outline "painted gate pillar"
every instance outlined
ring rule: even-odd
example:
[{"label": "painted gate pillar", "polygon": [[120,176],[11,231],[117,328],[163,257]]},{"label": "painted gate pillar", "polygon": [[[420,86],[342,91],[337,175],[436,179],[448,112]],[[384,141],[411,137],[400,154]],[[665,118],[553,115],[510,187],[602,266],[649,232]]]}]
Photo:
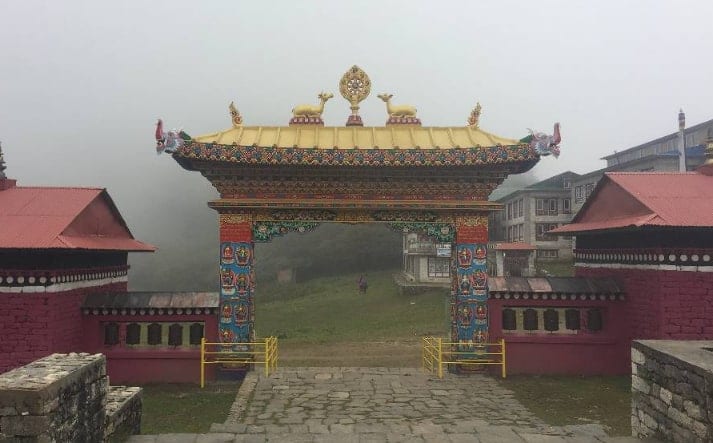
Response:
[{"label": "painted gate pillar", "polygon": [[219,341],[223,343],[237,343],[252,342],[254,338],[254,313],[253,304],[255,276],[254,269],[254,247],[252,229],[252,223],[247,215],[229,214],[219,214],[220,236],[220,258],[219,277],[220,281],[219,330]]},{"label": "painted gate pillar", "polygon": [[457,216],[455,225],[456,229],[455,252],[453,260],[454,267],[451,296],[452,321],[451,326],[451,341],[470,345],[488,342],[488,319],[487,258],[488,222],[487,215]]}]

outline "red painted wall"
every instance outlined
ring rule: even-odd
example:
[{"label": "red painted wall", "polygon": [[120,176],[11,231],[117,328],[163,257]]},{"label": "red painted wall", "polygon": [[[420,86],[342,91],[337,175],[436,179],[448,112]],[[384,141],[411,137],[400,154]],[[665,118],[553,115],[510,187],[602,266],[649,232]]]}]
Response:
[{"label": "red painted wall", "polygon": [[[490,334],[494,342],[504,337],[506,344],[506,366],[509,374],[557,374],[580,375],[604,375],[625,374],[630,372],[628,341],[621,338],[626,329],[626,318],[623,301],[583,301],[559,300],[555,301],[490,299],[488,303],[490,312]],[[524,334],[502,333],[502,311],[504,307],[517,307],[517,306],[538,308],[551,307],[561,308],[574,307],[583,309],[596,307],[603,310],[603,330],[595,332],[582,330],[576,335],[553,334],[543,333]]]},{"label": "red painted wall", "polygon": [[81,317],[81,305],[86,295],[93,292],[126,291],[126,283],[110,284],[61,292],[45,293],[0,293],[0,338],[0,373],[4,372],[50,354],[58,352],[76,352],[81,351],[83,333]]},{"label": "red painted wall", "polygon": [[[162,348],[152,349],[135,349],[124,346],[126,334],[126,324],[134,322],[204,322],[204,337],[212,342],[218,333],[217,314],[179,315],[87,315],[82,315],[82,327],[84,332],[82,348],[85,352],[106,354],[107,360],[107,372],[112,383],[199,383],[200,369],[200,348],[180,350]],[[104,334],[102,323],[115,322],[120,323],[120,337],[119,344],[112,346],[104,346]],[[206,375],[208,380],[214,379],[215,365],[208,365]]]},{"label": "red painted wall", "polygon": [[621,281],[626,293],[626,310],[629,326],[627,339],[713,339],[713,273],[680,271],[595,268],[577,267],[576,276],[601,277],[605,276],[617,278]]}]

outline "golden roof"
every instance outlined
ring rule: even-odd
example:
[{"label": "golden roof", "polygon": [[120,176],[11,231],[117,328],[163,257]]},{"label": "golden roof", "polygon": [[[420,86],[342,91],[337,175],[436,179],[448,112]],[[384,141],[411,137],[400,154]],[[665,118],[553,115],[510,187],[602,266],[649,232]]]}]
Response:
[{"label": "golden roof", "polygon": [[288,148],[349,149],[359,148],[366,149],[408,149],[412,148],[435,149],[468,148],[468,147],[504,145],[517,145],[521,143],[517,140],[499,137],[472,126],[464,127],[424,127],[412,125],[393,125],[381,127],[327,127],[315,125],[297,125],[288,127],[266,126],[240,126],[219,132],[193,137],[193,142],[231,145]]}]

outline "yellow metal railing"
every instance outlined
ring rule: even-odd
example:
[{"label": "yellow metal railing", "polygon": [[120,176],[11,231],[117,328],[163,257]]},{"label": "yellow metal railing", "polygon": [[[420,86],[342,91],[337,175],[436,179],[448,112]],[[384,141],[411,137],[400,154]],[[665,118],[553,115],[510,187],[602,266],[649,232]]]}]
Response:
[{"label": "yellow metal railing", "polygon": [[445,365],[462,365],[466,366],[497,365],[501,366],[501,378],[506,378],[506,348],[504,338],[494,343],[468,343],[446,342],[442,338],[430,337],[424,337],[422,345],[422,365],[424,371],[437,374],[439,378],[443,378],[443,369]]},{"label": "yellow metal railing", "polygon": [[206,342],[204,337],[201,341],[200,364],[200,384],[202,389],[205,384],[205,366],[211,364],[236,364],[262,366],[267,376],[276,370],[279,357],[278,354],[278,339],[275,337],[269,337],[255,342],[237,343],[212,343]]}]

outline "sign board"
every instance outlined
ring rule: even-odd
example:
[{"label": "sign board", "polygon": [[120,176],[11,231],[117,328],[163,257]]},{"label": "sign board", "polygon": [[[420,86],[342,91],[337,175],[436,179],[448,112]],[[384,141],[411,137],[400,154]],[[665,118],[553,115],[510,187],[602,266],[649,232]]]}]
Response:
[{"label": "sign board", "polygon": [[451,244],[449,243],[437,243],[436,246],[436,253],[437,257],[451,257]]}]

